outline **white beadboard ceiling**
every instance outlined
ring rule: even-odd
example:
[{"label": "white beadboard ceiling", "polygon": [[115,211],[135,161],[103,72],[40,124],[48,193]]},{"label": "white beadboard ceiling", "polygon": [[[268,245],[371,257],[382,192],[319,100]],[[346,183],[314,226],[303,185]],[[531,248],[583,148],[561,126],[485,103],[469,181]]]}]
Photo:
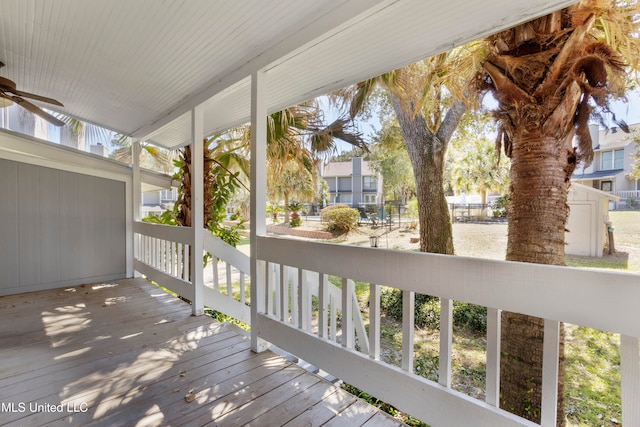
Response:
[{"label": "white beadboard ceiling", "polygon": [[446,2],[430,0],[6,0],[0,0],[0,60],[6,64],[0,75],[15,81],[19,89],[57,99],[63,103],[62,113],[167,147],[177,147],[190,142],[190,108],[203,104],[206,135],[248,122],[250,115],[250,75],[257,70],[267,70],[267,104],[270,111],[275,111],[384,72],[571,4],[572,0],[450,0]]}]

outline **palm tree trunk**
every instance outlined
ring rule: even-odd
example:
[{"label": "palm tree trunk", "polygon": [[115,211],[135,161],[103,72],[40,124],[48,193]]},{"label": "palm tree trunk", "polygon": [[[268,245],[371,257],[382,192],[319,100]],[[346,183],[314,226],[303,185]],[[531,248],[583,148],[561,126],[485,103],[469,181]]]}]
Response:
[{"label": "palm tree trunk", "polygon": [[[563,143],[543,135],[536,129],[523,130],[521,136],[513,142],[511,159],[509,213],[509,236],[506,259],[512,261],[532,262],[545,264],[564,265],[565,225],[569,210],[567,203],[568,171],[573,170],[571,159]],[[502,321],[501,408],[536,422],[540,423],[543,341],[544,320],[516,313],[504,312]],[[564,426],[564,327],[561,327],[560,359],[559,364],[558,414],[557,425]]]}]

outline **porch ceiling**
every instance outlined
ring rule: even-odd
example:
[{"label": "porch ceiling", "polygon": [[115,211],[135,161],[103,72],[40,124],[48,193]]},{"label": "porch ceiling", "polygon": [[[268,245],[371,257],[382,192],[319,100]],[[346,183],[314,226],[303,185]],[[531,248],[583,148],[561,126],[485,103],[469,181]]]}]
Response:
[{"label": "porch ceiling", "polygon": [[188,143],[190,131],[189,109],[203,103],[205,114],[205,133],[209,134],[249,121],[250,75],[254,70],[267,69],[268,87],[268,109],[274,111],[386,71],[568,5],[573,0],[487,1],[450,0],[446,3],[418,0],[266,0],[259,1],[211,0],[170,1],[140,0],[58,0],[54,2],[31,0],[0,0],[0,60],[6,64],[0,74],[16,82],[19,89],[58,99],[66,105],[60,112],[167,147],[175,147]]}]

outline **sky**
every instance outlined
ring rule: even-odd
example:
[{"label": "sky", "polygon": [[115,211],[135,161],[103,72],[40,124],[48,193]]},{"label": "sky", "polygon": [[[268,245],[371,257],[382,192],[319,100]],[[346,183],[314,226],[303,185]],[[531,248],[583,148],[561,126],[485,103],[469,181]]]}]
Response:
[{"label": "sky", "polygon": [[[618,101],[609,106],[619,120],[623,120],[630,125],[640,123],[640,89],[627,93],[628,102]],[[381,126],[378,116],[374,114],[370,120],[364,121],[358,120],[356,124],[366,141],[371,142],[373,136],[380,130]],[[336,119],[338,113],[334,108],[330,107],[326,101],[322,101],[322,106],[325,111],[327,124]],[[353,147],[349,144],[342,141],[337,141],[337,148],[338,152],[348,151]],[[607,122],[608,127],[615,127],[616,125],[609,116]],[[491,108],[490,101],[488,107]]]}]

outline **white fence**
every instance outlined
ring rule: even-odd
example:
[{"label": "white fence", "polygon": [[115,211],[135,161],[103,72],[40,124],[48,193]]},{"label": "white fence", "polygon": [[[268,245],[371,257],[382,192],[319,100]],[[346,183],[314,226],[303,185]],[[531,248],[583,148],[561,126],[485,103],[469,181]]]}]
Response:
[{"label": "white fence", "polygon": [[620,197],[623,201],[631,197],[636,198],[636,199],[640,198],[640,190],[632,190],[628,191],[620,191],[616,192],[616,196]]},{"label": "white fence", "polygon": [[[640,300],[640,281],[635,275],[559,267],[307,242],[282,238],[258,237],[256,251],[261,283],[252,282],[258,299],[257,316],[247,321],[248,307],[239,297],[230,305],[227,300],[233,292],[228,277],[225,285],[206,287],[205,305],[251,323],[253,334],[434,426],[468,425],[489,426],[531,426],[535,424],[499,409],[500,347],[500,311],[505,310],[523,313],[545,319],[545,338],[542,425],[555,426],[559,321],[621,334],[622,422],[625,427],[640,425],[640,323],[636,308]],[[452,331],[452,303],[454,299],[488,307],[486,397],[484,402],[451,389]],[[192,285],[176,272],[182,271],[174,263],[174,251],[180,264],[179,245],[190,247],[186,234],[167,234],[163,227],[137,223],[135,229],[139,241],[136,268],[151,278],[181,294],[174,286],[192,294]],[[413,300],[416,292],[440,297],[442,303],[438,383],[413,374],[414,348]],[[380,330],[380,285],[399,289],[403,292],[402,367],[393,366],[381,360]],[[248,275],[250,259],[206,236],[204,245],[207,251],[242,272],[241,289]],[[369,283],[370,293],[368,305],[369,328],[366,332],[354,292],[354,281]],[[331,284],[330,279],[340,281],[341,289]]]}]

